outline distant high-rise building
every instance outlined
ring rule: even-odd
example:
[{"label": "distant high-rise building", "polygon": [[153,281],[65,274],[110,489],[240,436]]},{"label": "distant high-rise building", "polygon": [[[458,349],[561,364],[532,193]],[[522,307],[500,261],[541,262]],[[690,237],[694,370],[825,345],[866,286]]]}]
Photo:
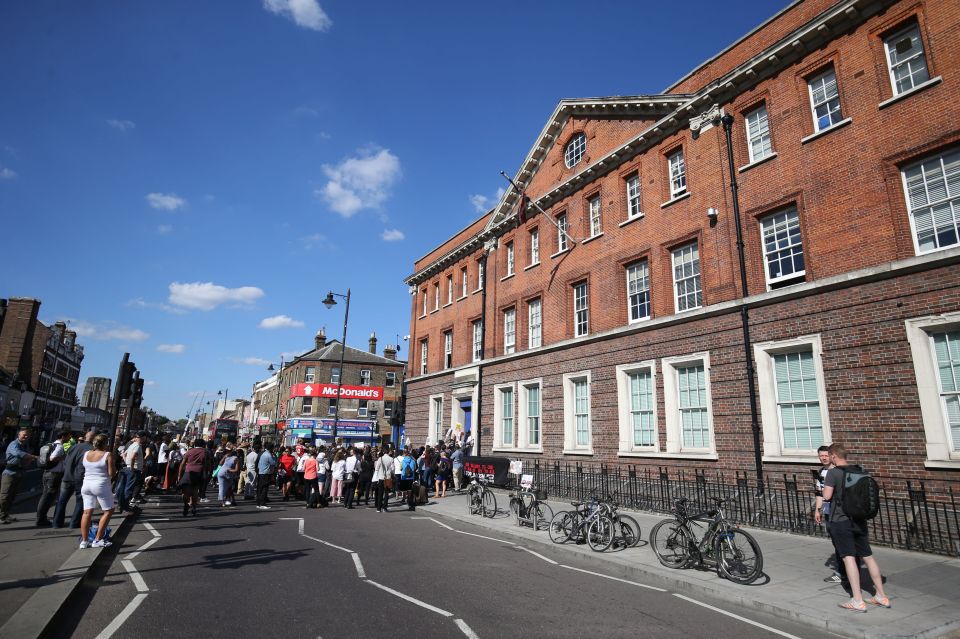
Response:
[{"label": "distant high-rise building", "polygon": [[89,377],[86,381],[81,398],[81,405],[86,408],[97,408],[101,410],[106,410],[110,402],[110,397],[112,380],[110,378],[98,377]]}]

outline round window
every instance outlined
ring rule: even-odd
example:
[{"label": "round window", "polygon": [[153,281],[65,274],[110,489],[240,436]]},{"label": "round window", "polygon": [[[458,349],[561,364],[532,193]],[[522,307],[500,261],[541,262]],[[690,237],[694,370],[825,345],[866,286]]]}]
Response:
[{"label": "round window", "polygon": [[568,143],[565,150],[565,163],[567,168],[571,168],[577,164],[582,159],[585,152],[586,144],[586,139],[584,133],[577,133]]}]

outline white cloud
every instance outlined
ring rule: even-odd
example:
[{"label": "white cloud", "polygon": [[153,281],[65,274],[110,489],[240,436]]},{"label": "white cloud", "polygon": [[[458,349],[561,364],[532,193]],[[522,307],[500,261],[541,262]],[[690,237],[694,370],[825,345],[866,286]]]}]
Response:
[{"label": "white cloud", "polygon": [[157,232],[162,235],[165,234],[169,234],[172,230],[172,226],[170,225],[159,225],[157,228]]},{"label": "white cloud", "polygon": [[190,309],[209,311],[222,304],[249,305],[264,295],[263,290],[257,287],[247,286],[232,289],[209,282],[204,283],[200,282],[186,283],[173,282],[169,286],[170,293],[168,300],[173,305]]},{"label": "white cloud", "polygon": [[254,357],[245,357],[243,358],[235,358],[232,360],[234,363],[248,365],[260,366],[267,367],[272,363],[270,361],[262,358]]},{"label": "white cloud", "polygon": [[479,194],[470,195],[469,200],[477,213],[485,213],[491,209],[501,199],[505,193],[505,189],[502,187],[498,189],[493,197],[489,197],[485,195]]},{"label": "white cloud", "polygon": [[136,298],[127,302],[125,305],[129,307],[148,309],[158,309],[173,314],[182,315],[188,313],[181,308],[175,307],[165,303],[149,302],[141,298]]},{"label": "white cloud", "polygon": [[399,241],[405,239],[405,234],[401,231],[397,229],[385,229],[382,234],[382,239],[388,242]]},{"label": "white cloud", "polygon": [[153,386],[157,384],[158,383],[154,380],[146,380],[144,383],[145,386]]},{"label": "white cloud", "polygon": [[127,120],[113,119],[109,119],[105,122],[107,122],[108,126],[123,132],[133,129],[137,126],[133,121]]},{"label": "white cloud", "polygon": [[263,0],[263,7],[274,14],[285,16],[299,26],[316,31],[327,31],[332,25],[332,21],[315,0]]},{"label": "white cloud", "polygon": [[293,319],[285,315],[276,315],[278,316],[269,317],[262,320],[259,325],[259,328],[266,329],[293,328],[301,328],[305,325],[303,321]]},{"label": "white cloud", "polygon": [[186,205],[186,201],[174,194],[152,193],[145,196],[151,207],[160,210],[174,211],[183,207]]},{"label": "white cloud", "polygon": [[12,180],[18,178],[18,173],[8,168],[4,167],[5,168],[0,169],[0,179],[8,180]]},{"label": "white cloud", "polygon": [[97,324],[75,319],[64,319],[70,329],[75,331],[79,337],[88,338],[103,341],[111,340],[129,342],[141,342],[149,339],[149,334],[139,329],[132,328],[110,321]]},{"label": "white cloud", "polygon": [[167,353],[180,354],[184,352],[186,347],[182,344],[159,344],[156,348],[157,351]]},{"label": "white cloud", "polygon": [[323,170],[329,181],[321,188],[314,191],[315,195],[325,200],[332,210],[346,218],[351,217],[362,209],[376,209],[388,198],[390,188],[401,176],[400,160],[387,149],[359,151],[356,156],[345,159],[336,166],[324,165]]}]

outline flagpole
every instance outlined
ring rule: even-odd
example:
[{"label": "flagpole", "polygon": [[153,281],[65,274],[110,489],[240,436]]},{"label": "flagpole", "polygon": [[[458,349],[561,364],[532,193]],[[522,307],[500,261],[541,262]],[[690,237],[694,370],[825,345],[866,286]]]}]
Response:
[{"label": "flagpole", "polygon": [[[576,245],[577,243],[565,228],[562,228],[557,221],[545,212],[535,201],[528,199],[528,202],[534,206],[545,218],[557,228],[557,230],[564,234],[572,245]],[[500,173],[513,187],[519,194],[521,201],[525,197],[524,192],[517,185],[504,171],[500,171]]]}]

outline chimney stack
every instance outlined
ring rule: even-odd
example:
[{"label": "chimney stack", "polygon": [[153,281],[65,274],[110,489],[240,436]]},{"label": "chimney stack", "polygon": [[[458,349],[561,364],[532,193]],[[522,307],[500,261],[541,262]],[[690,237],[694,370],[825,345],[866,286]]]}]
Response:
[{"label": "chimney stack", "polygon": [[395,345],[386,345],[383,352],[383,357],[387,359],[396,360],[397,350]]},{"label": "chimney stack", "polygon": [[372,354],[376,354],[377,348],[377,338],[375,332],[371,332],[371,335],[369,341],[369,352]]},{"label": "chimney stack", "polygon": [[315,349],[319,350],[326,345],[326,340],[325,329],[321,328],[315,335]]}]

